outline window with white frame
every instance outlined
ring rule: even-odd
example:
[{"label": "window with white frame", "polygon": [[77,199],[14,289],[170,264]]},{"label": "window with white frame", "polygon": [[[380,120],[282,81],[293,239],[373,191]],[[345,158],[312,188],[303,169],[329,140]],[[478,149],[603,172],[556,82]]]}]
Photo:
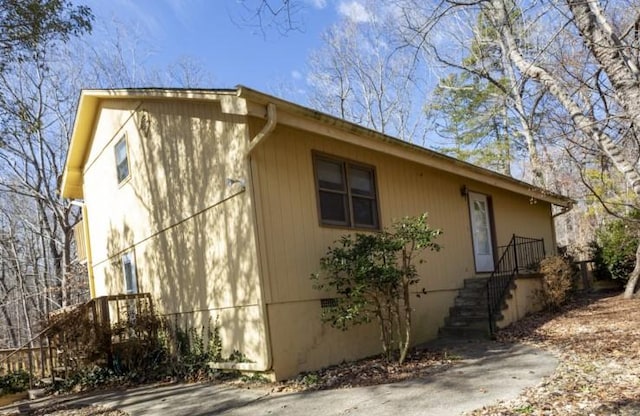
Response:
[{"label": "window with white frame", "polygon": [[126,179],[128,178],[130,173],[128,155],[128,147],[126,137],[124,134],[118,141],[114,147],[117,177],[118,183],[122,183]]},{"label": "window with white frame", "polygon": [[135,266],[135,262],[133,252],[128,252],[123,254],[121,258],[124,281],[124,287],[125,293],[129,294],[138,293],[136,270]]}]

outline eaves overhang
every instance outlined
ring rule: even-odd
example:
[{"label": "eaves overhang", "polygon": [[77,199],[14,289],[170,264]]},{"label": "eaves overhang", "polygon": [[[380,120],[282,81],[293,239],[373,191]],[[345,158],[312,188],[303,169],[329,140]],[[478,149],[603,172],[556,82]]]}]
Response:
[{"label": "eaves overhang", "polygon": [[[60,188],[62,195],[67,198],[76,199],[83,199],[83,170],[90,148],[95,124],[101,101],[117,99],[143,100],[156,99],[222,101],[225,112],[250,115],[263,118],[267,117],[266,107],[270,102],[278,107],[278,123],[326,135],[330,137],[458,175],[465,178],[507,190],[562,207],[569,207],[574,203],[572,199],[516,179],[454,158],[409,142],[392,137],[327,114],[280,99],[244,86],[238,86],[234,89],[165,89],[159,88],[84,90],[81,93]],[[242,105],[232,97],[242,97],[248,102]]]},{"label": "eaves overhang", "polygon": [[[388,154],[479,182],[524,195],[535,200],[545,201],[558,206],[566,208],[570,207],[574,201],[570,198],[544,189],[506,175],[495,172],[423,147],[358,125],[336,117],[277,98],[243,86],[238,86],[238,95],[262,107],[269,103],[275,104],[278,109],[278,124],[284,124],[314,132],[328,135],[333,138]],[[248,114],[260,117],[266,117],[263,110]]]},{"label": "eaves overhang", "polygon": [[[102,101],[118,99],[137,100],[162,99],[189,100],[199,100],[203,101],[220,100],[224,95],[233,98],[236,94],[236,89],[178,89],[142,88],[140,89],[111,89],[83,90],[80,95],[65,164],[60,185],[60,192],[63,197],[71,199],[83,199],[83,176],[84,166],[90,150],[97,115]],[[241,114],[242,109],[237,110]]]}]

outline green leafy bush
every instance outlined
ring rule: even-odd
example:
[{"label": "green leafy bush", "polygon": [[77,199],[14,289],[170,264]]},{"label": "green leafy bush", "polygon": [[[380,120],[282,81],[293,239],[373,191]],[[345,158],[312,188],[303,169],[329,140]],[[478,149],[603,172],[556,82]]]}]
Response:
[{"label": "green leafy bush", "polygon": [[320,261],[321,272],[311,276],[316,281],[315,288],[338,295],[329,307],[323,308],[322,320],[339,329],[345,330],[355,325],[376,321],[378,322],[383,353],[388,361],[397,351],[399,364],[405,360],[410,342],[411,322],[410,287],[420,281],[415,265],[415,261],[422,262],[418,257],[425,250],[439,251],[440,247],[435,241],[442,231],[429,227],[426,213],[416,217],[407,217],[395,222],[389,230],[372,233],[358,233],[344,236],[334,244]]},{"label": "green leafy bush", "polygon": [[29,388],[29,373],[23,370],[19,370],[7,374],[0,377],[0,395],[16,393],[20,392],[25,391]]},{"label": "green leafy bush", "polygon": [[[109,361],[106,353],[92,355],[90,360],[86,360],[71,368],[63,381],[55,383],[53,387],[54,391],[79,391],[107,386],[128,385],[167,380],[194,381],[227,379],[239,377],[239,373],[212,368],[211,363],[224,361],[249,362],[248,358],[238,351],[234,351],[227,357],[223,357],[221,331],[218,321],[198,328],[191,327],[183,329],[174,321],[150,312],[136,313],[131,319],[119,322],[111,327],[109,334],[115,341],[111,344]],[[61,327],[59,333],[74,336],[68,341],[91,339],[91,334],[72,330],[67,332]],[[28,386],[28,375],[25,384]]]},{"label": "green leafy bush", "polygon": [[616,219],[601,226],[596,232],[596,240],[591,244],[592,254],[595,264],[596,279],[619,279],[622,281],[626,281],[633,270],[635,265],[636,250],[639,242],[638,233],[638,225],[632,222],[620,219]]},{"label": "green leafy bush", "polygon": [[542,286],[538,297],[545,309],[550,310],[558,310],[566,301],[573,287],[574,279],[577,273],[577,268],[570,258],[563,256],[554,256],[543,259],[540,264],[540,271],[543,275]]}]

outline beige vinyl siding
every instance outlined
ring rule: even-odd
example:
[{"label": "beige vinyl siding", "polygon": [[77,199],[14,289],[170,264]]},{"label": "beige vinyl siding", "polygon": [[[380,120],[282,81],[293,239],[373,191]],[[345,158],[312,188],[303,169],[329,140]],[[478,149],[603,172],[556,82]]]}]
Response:
[{"label": "beige vinyl siding", "polygon": [[[261,366],[268,362],[262,312],[253,207],[249,192],[239,184],[228,184],[226,179],[248,181],[249,175],[246,159],[247,130],[240,117],[223,114],[217,102],[156,100],[139,103],[117,102],[100,108],[93,146],[85,170],[84,194],[91,221],[93,256],[97,295],[123,293],[123,279],[119,261],[123,251],[130,250],[135,253],[139,292],[151,292],[160,312],[185,316],[199,328],[219,320],[226,354],[236,349]],[[117,181],[113,144],[126,133],[129,149],[130,179],[119,186]]]},{"label": "beige vinyl siding", "polygon": [[472,272],[473,262],[469,234],[466,200],[459,193],[460,182],[454,177],[442,174],[432,169],[308,133],[278,127],[271,138],[253,154],[254,164],[260,179],[260,195],[266,244],[271,303],[294,301],[304,299],[318,299],[324,295],[313,289],[309,277],[311,273],[317,271],[320,259],[330,244],[344,234],[356,231],[348,228],[323,226],[319,224],[312,156],[312,149],[374,166],[376,173],[382,226],[389,226],[394,219],[429,211],[431,224],[446,231],[439,240],[445,248],[441,254],[427,253],[428,262],[429,290],[456,289],[456,282],[446,277],[453,275],[467,275]]},{"label": "beige vinyl siding", "polygon": [[549,203],[531,204],[528,197],[471,181],[455,175],[316,134],[279,125],[267,141],[260,145],[252,155],[252,166],[258,206],[265,280],[267,287],[274,369],[278,377],[287,377],[326,365],[379,352],[378,332],[375,324],[346,332],[336,331],[320,321],[320,299],[329,295],[314,289],[309,276],[319,270],[319,261],[330,245],[344,234],[358,231],[351,228],[320,226],[313,163],[313,152],[319,152],[375,167],[381,226],[388,227],[397,218],[428,212],[430,224],[445,231],[438,241],[443,247],[442,252],[425,254],[426,263],[418,267],[422,281],[414,288],[418,291],[424,287],[429,294],[412,298],[414,309],[413,342],[422,342],[435,337],[465,279],[476,275],[475,271],[467,197],[461,194],[462,187],[491,196],[495,213],[496,240],[499,245],[506,244],[514,233],[525,236],[544,238],[549,251],[553,245]]},{"label": "beige vinyl siding", "polygon": [[466,182],[469,192],[475,192],[491,196],[495,234],[495,239],[498,246],[502,246],[508,244],[514,234],[524,237],[544,239],[546,253],[555,253],[556,245],[553,226],[551,207],[549,203],[532,199],[524,195],[517,194],[487,185],[470,182]]},{"label": "beige vinyl siding", "polygon": [[[467,199],[460,188],[490,196],[494,210],[496,244],[505,245],[513,234],[544,239],[548,253],[555,248],[550,204],[485,183],[493,181],[509,189],[533,194],[517,183],[423,151],[410,148],[376,134],[276,100],[278,125],[247,157],[248,142],[264,128],[267,97],[251,103],[235,93],[203,94],[199,91],[170,94],[175,98],[160,98],[165,92],[153,91],[113,98],[100,95],[86,102],[77,139],[84,138],[98,104],[89,151],[84,164],[84,192],[94,265],[96,296],[124,292],[121,254],[130,251],[135,257],[139,291],[152,293],[160,311],[195,328],[219,320],[226,354],[235,348],[254,361],[253,369],[267,369],[270,362],[277,378],[291,377],[300,372],[379,352],[379,336],[375,323],[343,332],[320,322],[320,299],[331,295],[315,290],[309,276],[318,271],[319,261],[333,242],[354,229],[320,225],[313,159],[314,151],[375,168],[380,225],[384,228],[400,217],[429,212],[431,225],[445,232],[437,241],[444,247],[440,253],[428,253],[418,271],[422,278],[415,291],[427,290],[427,294],[412,298],[414,343],[422,342],[435,337],[465,278],[476,277]],[[114,145],[124,134],[127,138],[130,177],[118,185]],[[76,171],[68,172],[69,189],[79,195]],[[246,181],[246,191],[238,184],[229,186],[226,179]],[[84,151],[82,147],[74,153],[73,168]],[[518,297],[518,312],[526,299]],[[480,183],[453,173],[472,176]],[[427,167],[422,161],[448,171]]]},{"label": "beige vinyl siding", "polygon": [[542,305],[539,298],[542,287],[542,276],[537,274],[532,276],[518,276],[515,289],[512,289],[511,294],[505,301],[507,307],[501,312],[503,319],[496,324],[500,328],[504,328],[513,323],[523,318],[528,314],[538,311],[542,309]]}]

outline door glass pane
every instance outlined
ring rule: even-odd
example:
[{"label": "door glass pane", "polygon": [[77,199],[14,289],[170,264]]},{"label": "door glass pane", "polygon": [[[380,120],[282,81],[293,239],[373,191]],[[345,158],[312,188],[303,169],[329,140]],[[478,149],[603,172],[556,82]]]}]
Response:
[{"label": "door glass pane", "polygon": [[339,190],[344,191],[345,189],[342,163],[338,162],[329,161],[321,159],[316,159],[316,165],[319,188],[324,189]]},{"label": "door glass pane", "polygon": [[328,222],[348,225],[348,218],[346,206],[346,195],[341,193],[319,191],[321,219]]},{"label": "door glass pane", "polygon": [[489,231],[488,214],[485,201],[474,200],[473,203],[473,212],[474,234],[476,246],[476,253],[480,255],[490,255],[491,251]]}]

